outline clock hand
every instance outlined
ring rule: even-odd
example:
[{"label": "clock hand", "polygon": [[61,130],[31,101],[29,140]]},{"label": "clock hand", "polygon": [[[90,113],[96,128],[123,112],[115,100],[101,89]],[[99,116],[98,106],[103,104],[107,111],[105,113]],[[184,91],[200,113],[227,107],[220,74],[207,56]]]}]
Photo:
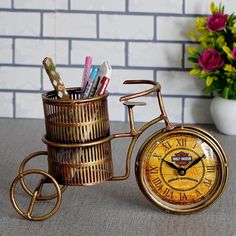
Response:
[{"label": "clock hand", "polygon": [[201,161],[201,159],[205,157],[205,155],[202,156],[196,159],[186,168],[184,169],[186,170],[190,168],[195,165]]},{"label": "clock hand", "polygon": [[164,162],[169,166],[173,168],[174,168],[174,169],[179,171],[179,168],[175,165],[174,164],[163,159]]}]

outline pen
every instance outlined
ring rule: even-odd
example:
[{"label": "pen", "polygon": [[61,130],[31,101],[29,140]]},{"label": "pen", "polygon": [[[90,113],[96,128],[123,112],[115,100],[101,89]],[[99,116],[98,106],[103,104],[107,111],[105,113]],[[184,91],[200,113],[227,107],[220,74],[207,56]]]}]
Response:
[{"label": "pen", "polygon": [[109,78],[111,78],[112,69],[108,62],[106,61],[104,61],[101,66],[100,66],[98,75],[95,80],[93,84],[93,86],[91,92],[91,96],[92,96],[96,95],[97,91],[98,91],[101,84],[101,79],[105,76]]},{"label": "pen", "polygon": [[69,95],[60,76],[56,71],[56,68],[51,58],[47,57],[43,60],[43,64],[46,71],[54,88],[57,93],[58,97],[62,99],[69,99]]},{"label": "pen", "polygon": [[101,81],[101,85],[98,91],[97,92],[98,97],[99,96],[104,94],[108,85],[108,84],[110,80],[109,78],[104,76]]},{"label": "pen", "polygon": [[86,98],[90,97],[91,94],[91,90],[94,82],[97,76],[99,69],[98,67],[94,67],[96,68],[92,68],[92,70],[90,74],[90,77],[87,83],[85,91],[83,95],[83,98]]},{"label": "pen", "polygon": [[89,79],[89,76],[92,62],[92,58],[91,56],[87,56],[86,55],[84,68],[83,75],[81,89],[81,97],[83,97],[83,94],[86,88],[87,83]]}]

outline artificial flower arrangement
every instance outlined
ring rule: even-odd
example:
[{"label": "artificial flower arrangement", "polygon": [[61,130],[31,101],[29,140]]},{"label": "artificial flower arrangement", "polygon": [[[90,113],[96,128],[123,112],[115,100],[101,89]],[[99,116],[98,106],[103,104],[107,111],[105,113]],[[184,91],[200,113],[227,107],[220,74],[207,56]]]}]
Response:
[{"label": "artificial flower arrangement", "polygon": [[236,18],[233,12],[231,15],[224,14],[224,7],[220,4],[217,8],[213,2],[210,5],[212,15],[208,17],[197,17],[195,22],[196,24],[196,28],[195,32],[190,32],[190,36],[200,43],[200,51],[189,46],[188,50],[190,54],[189,60],[194,63],[193,69],[190,72],[191,75],[198,75],[198,79],[205,79],[205,87],[203,91],[205,93],[216,93],[226,99],[236,99],[236,25]]}]

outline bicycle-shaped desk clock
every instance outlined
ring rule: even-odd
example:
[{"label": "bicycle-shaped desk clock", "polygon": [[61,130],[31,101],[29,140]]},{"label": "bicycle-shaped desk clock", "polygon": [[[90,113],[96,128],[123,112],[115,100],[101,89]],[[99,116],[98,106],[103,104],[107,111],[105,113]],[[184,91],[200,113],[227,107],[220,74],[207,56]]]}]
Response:
[{"label": "bicycle-shaped desk clock", "polygon": [[[157,82],[142,80],[127,80],[124,84],[149,84],[153,87],[147,90],[119,98],[127,108],[130,122],[130,132],[110,135],[110,130],[107,105],[107,94],[87,99],[79,99],[80,89],[76,88],[68,89],[70,100],[57,99],[55,90],[42,95],[44,108],[46,133],[42,140],[47,146],[47,150],[33,153],[26,157],[20,165],[19,173],[11,185],[10,194],[11,202],[18,213],[28,220],[45,220],[57,212],[60,206],[63,192],[67,186],[89,186],[98,184],[108,181],[119,181],[127,179],[130,174],[130,165],[132,153],[136,142],[144,131],[154,124],[160,121],[165,121],[165,128],[154,132],[141,146],[136,157],[135,172],[138,185],[146,197],[155,205],[168,212],[180,214],[189,214],[203,209],[211,205],[222,194],[227,181],[228,173],[228,165],[224,151],[216,140],[204,130],[190,126],[175,126],[170,123],[164,108],[162,97],[160,91],[160,86]],[[128,101],[134,98],[144,96],[152,93],[156,94],[161,113],[160,115],[147,123],[138,130],[135,129],[133,111],[134,106],[146,105],[145,103]],[[126,159],[126,172],[124,176],[113,176],[113,165],[111,155],[111,139],[131,137]],[[25,213],[19,208],[15,199],[15,190],[19,180],[23,188],[32,198],[28,209]],[[48,157],[48,172],[37,169],[24,170],[26,163],[35,157],[44,155]],[[56,198],[56,203],[52,210],[44,215],[36,216],[32,214],[35,202],[50,200]],[[25,175],[38,174],[43,176],[35,190],[31,191],[24,180]],[[56,189],[56,194],[42,196],[42,190],[44,183],[52,183]],[[64,186],[60,188],[59,184]]]}]

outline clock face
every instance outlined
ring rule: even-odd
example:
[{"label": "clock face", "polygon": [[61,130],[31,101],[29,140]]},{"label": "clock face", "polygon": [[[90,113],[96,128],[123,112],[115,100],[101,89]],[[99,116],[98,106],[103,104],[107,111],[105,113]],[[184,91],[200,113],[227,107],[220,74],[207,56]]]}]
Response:
[{"label": "clock face", "polygon": [[145,144],[138,156],[136,172],[140,187],[147,197],[154,203],[165,210],[177,213],[190,213],[204,208],[212,203],[219,196],[223,189],[226,182],[227,172],[224,160],[223,154],[215,141],[207,136],[191,130],[183,129],[182,130],[166,132],[166,134],[155,136]]}]

